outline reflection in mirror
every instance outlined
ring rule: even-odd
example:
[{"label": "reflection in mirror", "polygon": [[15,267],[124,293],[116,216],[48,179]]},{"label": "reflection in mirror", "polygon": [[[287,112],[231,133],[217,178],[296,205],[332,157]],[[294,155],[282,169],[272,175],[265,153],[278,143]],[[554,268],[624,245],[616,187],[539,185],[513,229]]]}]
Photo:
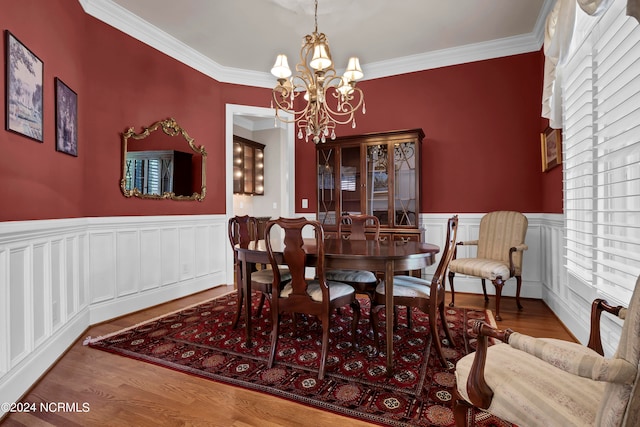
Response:
[{"label": "reflection in mirror", "polygon": [[[137,133],[131,128],[122,134],[123,147],[122,172],[120,186],[123,193],[126,197],[136,197],[154,199],[193,200],[202,201],[206,194],[206,176],[205,169],[207,153],[203,145],[196,146],[193,138],[189,137],[186,131],[179,126],[173,117],[165,120],[159,121]],[[159,128],[163,132],[156,132]]]}]

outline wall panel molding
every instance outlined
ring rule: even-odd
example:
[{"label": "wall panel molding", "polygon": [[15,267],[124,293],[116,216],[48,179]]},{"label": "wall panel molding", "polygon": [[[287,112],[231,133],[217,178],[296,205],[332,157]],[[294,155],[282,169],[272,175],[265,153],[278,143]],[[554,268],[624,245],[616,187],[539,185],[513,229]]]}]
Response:
[{"label": "wall panel molding", "polygon": [[[525,213],[529,221],[527,234],[525,241],[529,248],[523,255],[523,269],[521,297],[541,299],[543,294],[542,278],[543,274],[542,267],[542,249],[543,243],[542,224],[546,214],[535,214]],[[425,241],[442,246],[446,235],[446,226],[448,219],[455,214],[420,214],[420,224],[425,230]],[[483,213],[459,214],[459,225],[457,237],[457,241],[476,240],[479,233],[479,226]],[[455,278],[455,292],[476,293],[482,293],[480,279],[457,274]],[[514,279],[509,279],[501,291],[503,296],[515,296],[516,288]],[[459,247],[458,257],[474,257],[476,253],[474,247]],[[426,270],[426,274],[429,278],[435,271],[437,263]],[[495,295],[495,287],[489,284],[486,289],[488,294]],[[437,258],[438,263],[440,259],[440,253]],[[446,287],[449,291],[448,280]]]},{"label": "wall panel molding", "polygon": [[232,265],[226,232],[226,218],[222,215],[84,218],[52,220],[0,222],[0,402],[16,402],[81,335],[90,325],[226,283],[227,269]]}]

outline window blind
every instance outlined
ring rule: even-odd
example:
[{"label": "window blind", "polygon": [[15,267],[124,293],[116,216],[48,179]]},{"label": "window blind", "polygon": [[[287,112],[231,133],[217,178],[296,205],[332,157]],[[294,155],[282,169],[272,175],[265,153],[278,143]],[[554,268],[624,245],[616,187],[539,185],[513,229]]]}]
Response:
[{"label": "window blind", "polygon": [[565,214],[566,244],[565,249],[567,269],[585,282],[591,283],[591,279],[593,235],[592,231],[593,213],[593,187],[594,183],[592,141],[593,130],[592,113],[593,96],[592,91],[592,61],[590,39],[585,39],[576,48],[575,53],[563,68],[563,116],[564,164]]},{"label": "window blind", "polygon": [[565,122],[565,168],[566,261],[568,271],[597,288],[598,293],[620,301],[628,301],[640,271],[640,78],[640,27],[635,19],[626,16],[626,1],[618,0],[598,19],[577,12],[577,26],[592,27],[576,45],[575,52],[563,69],[563,115]]}]

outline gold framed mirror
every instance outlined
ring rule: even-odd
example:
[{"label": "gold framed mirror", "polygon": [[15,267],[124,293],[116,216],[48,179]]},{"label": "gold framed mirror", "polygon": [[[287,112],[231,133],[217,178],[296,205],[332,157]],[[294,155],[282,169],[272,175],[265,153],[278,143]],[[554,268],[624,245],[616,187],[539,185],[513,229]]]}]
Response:
[{"label": "gold framed mirror", "polygon": [[[203,145],[198,146],[185,130],[180,127],[172,117],[154,123],[150,126],[143,129],[140,133],[136,133],[132,127],[126,130],[122,135],[123,152],[122,157],[122,172],[120,186],[124,196],[151,199],[190,200],[202,201],[206,194],[206,160],[207,154]],[[185,148],[185,141],[189,148]],[[176,135],[181,138],[175,139]]]}]

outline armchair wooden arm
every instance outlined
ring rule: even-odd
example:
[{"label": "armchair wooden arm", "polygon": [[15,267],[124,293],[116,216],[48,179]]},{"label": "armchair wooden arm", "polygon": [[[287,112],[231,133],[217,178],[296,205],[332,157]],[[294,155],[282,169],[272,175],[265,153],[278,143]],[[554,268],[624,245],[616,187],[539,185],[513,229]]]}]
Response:
[{"label": "armchair wooden arm", "polygon": [[515,277],[516,273],[516,268],[515,263],[513,258],[513,254],[516,252],[523,252],[529,248],[526,244],[522,244],[510,248],[509,251],[509,261],[510,275]]},{"label": "armchair wooden arm", "polygon": [[600,329],[600,320],[602,312],[605,311],[615,316],[619,316],[620,312],[624,307],[620,306],[615,307],[610,305],[603,299],[597,299],[592,302],[591,317],[591,327],[589,340],[587,346],[601,355],[605,355],[602,347]]},{"label": "armchair wooden arm", "polygon": [[477,346],[476,353],[467,383],[467,389],[472,403],[479,408],[485,409],[489,407],[493,396],[493,392],[490,387],[485,383],[484,370],[487,355],[488,341],[488,337],[495,338],[507,344],[510,336],[513,332],[511,329],[501,330],[493,328],[485,322],[477,319],[473,324],[472,330],[477,336]]},{"label": "armchair wooden arm", "polygon": [[[483,321],[478,320],[473,323],[473,332],[477,334],[477,349],[466,385],[468,394],[472,404],[479,408],[486,409],[490,406],[493,396],[493,392],[490,387],[486,384],[484,370],[486,361],[488,345],[488,337],[496,339],[509,344],[509,339],[514,332],[510,329],[502,330],[494,328]],[[591,318],[591,326],[590,337],[588,347],[602,355],[604,354],[601,343],[600,328],[600,319],[603,311],[618,316],[624,307],[620,306],[614,307],[610,305],[605,301],[601,299],[597,299],[592,303]]]}]

